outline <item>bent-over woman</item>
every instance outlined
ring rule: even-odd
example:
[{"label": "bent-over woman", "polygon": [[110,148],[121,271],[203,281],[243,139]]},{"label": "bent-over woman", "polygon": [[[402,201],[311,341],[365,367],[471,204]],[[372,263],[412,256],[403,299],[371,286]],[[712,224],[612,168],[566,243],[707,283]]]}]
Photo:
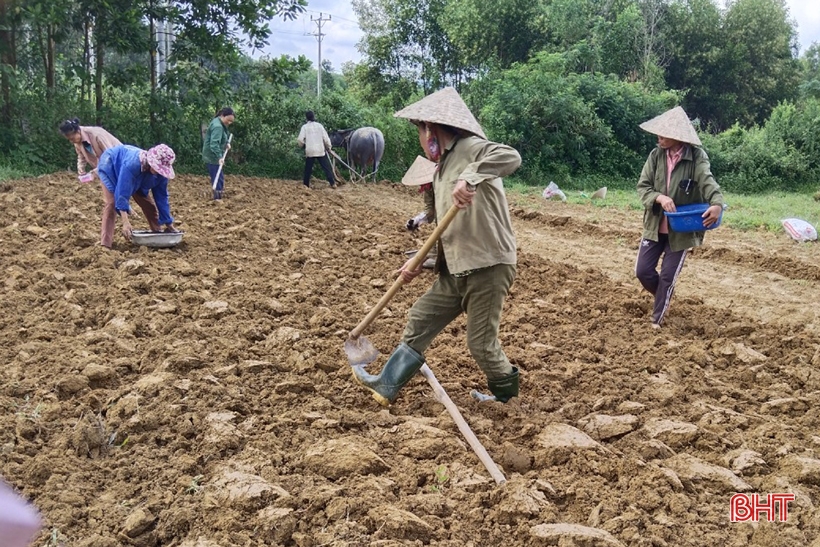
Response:
[{"label": "bent-over woman", "polygon": [[91,165],[92,173],[96,170],[100,158],[105,150],[121,144],[119,140],[102,127],[90,126],[81,126],[79,118],[73,118],[62,123],[58,128],[64,137],[74,145],[77,155],[77,173],[81,176],[86,174],[86,166]]},{"label": "bent-over woman", "polygon": [[170,210],[168,191],[168,181],[175,177],[173,167],[175,155],[172,149],[164,144],[160,144],[146,151],[130,145],[122,145],[106,150],[101,157],[98,168],[98,174],[102,182],[105,204],[102,218],[101,245],[110,249],[112,244],[117,212],[122,220],[122,232],[125,238],[130,241],[132,229],[128,216],[131,212],[129,199],[133,197],[142,210],[152,231],[160,231],[163,224],[166,232],[176,232]]}]

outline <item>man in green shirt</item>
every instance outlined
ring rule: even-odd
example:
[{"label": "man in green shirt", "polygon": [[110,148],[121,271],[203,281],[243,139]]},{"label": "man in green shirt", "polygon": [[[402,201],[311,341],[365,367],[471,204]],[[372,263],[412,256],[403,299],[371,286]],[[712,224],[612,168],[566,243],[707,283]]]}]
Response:
[{"label": "man in green shirt", "polygon": [[218,200],[222,198],[224,183],[224,170],[219,170],[223,163],[223,153],[230,148],[228,126],[234,122],[235,116],[234,112],[229,106],[220,110],[215,118],[211,121],[205,134],[202,151],[202,157],[208,168],[212,189],[217,175],[219,175],[219,179],[213,191],[213,199]]},{"label": "man in green shirt", "polygon": [[[453,88],[445,88],[397,112],[394,116],[411,120],[418,128],[420,143],[428,159],[439,164],[433,179],[431,200],[436,219],[442,218],[454,203],[461,210],[439,240],[436,271],[439,275],[432,287],[411,308],[402,341],[378,375],[368,374],[362,366],[353,366],[355,380],[370,390],[377,401],[385,405],[394,401],[401,387],[425,364],[423,354],[438,333],[462,313],[467,314],[467,344],[471,354],[487,377],[488,385],[496,400],[505,402],[519,393],[519,371],[511,365],[497,338],[502,307],[516,274],[516,244],[501,177],[511,174],[520,166],[521,158],[517,151],[508,146],[488,141],[478,122]],[[399,272],[406,283],[412,281],[422,270],[408,270],[409,260]]]}]

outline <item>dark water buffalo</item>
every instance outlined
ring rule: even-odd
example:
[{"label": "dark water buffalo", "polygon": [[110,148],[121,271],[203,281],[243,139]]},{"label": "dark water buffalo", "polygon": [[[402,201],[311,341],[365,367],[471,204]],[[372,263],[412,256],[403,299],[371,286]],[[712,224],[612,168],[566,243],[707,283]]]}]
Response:
[{"label": "dark water buffalo", "polygon": [[345,148],[347,152],[347,163],[356,170],[361,169],[362,178],[368,177],[368,166],[372,169],[370,173],[374,175],[374,179],[384,152],[384,137],[379,129],[372,127],[363,127],[355,130],[351,129],[338,130],[331,133],[330,138],[332,146]]}]

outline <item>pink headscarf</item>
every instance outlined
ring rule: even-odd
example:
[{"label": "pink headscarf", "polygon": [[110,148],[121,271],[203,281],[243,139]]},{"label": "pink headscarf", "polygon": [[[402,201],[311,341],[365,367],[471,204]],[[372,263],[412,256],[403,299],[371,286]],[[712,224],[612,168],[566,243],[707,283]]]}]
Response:
[{"label": "pink headscarf", "polygon": [[[175,160],[175,153],[168,145],[160,144],[149,149],[144,155],[145,160],[149,166],[162,176],[169,179],[173,179],[175,174],[172,166]],[[139,159],[143,160],[143,153]]]}]

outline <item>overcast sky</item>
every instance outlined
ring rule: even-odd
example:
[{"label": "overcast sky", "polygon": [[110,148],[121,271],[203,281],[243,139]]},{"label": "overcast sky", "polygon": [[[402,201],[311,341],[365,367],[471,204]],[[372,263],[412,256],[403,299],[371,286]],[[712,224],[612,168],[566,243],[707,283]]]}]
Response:
[{"label": "overcast sky", "polygon": [[[343,63],[348,61],[359,62],[362,58],[355,46],[362,35],[357,23],[357,18],[352,8],[350,0],[309,0],[308,10],[298,20],[285,22],[280,19],[272,21],[270,25],[272,33],[269,45],[264,50],[252,52],[253,57],[265,55],[276,57],[283,54],[294,56],[304,55],[316,65],[318,54],[318,45],[316,37],[311,34],[317,33],[317,25],[311,18],[317,19],[322,12],[323,17],[331,16],[331,20],[323,24],[322,31],[325,35],[322,44],[322,58],[330,61],[335,72],[339,72]],[[820,41],[820,7],[817,0],[787,0],[791,16],[797,22],[798,38],[801,53],[815,41]]]},{"label": "overcast sky", "polygon": [[311,18],[318,19],[321,13],[324,20],[330,15],[331,20],[323,23],[322,58],[330,61],[335,72],[340,72],[342,63],[349,61],[360,62],[361,56],[355,46],[362,36],[350,0],[308,0],[307,11],[295,21],[285,21],[278,19],[271,21],[270,26],[272,33],[267,47],[251,54],[255,57],[266,55],[276,57],[285,54],[295,57],[305,55],[315,66],[318,59],[318,42],[316,37],[317,25]]}]

